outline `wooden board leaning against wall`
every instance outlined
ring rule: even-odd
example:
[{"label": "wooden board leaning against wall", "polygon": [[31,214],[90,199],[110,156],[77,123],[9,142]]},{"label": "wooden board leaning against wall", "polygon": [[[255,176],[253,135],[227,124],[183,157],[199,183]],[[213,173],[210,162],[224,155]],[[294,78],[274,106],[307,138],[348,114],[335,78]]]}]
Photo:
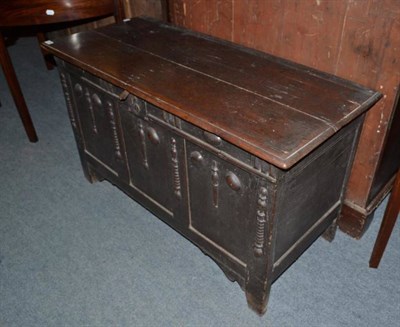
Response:
[{"label": "wooden board leaning against wall", "polygon": [[400,118],[398,100],[400,77],[399,61],[400,55],[400,2],[395,0],[347,0],[339,1],[317,0],[271,0],[267,1],[247,0],[222,0],[218,1],[200,0],[169,0],[169,13],[172,23],[241,44],[346,78],[379,91],[385,96],[367,115],[347,189],[346,197],[339,224],[342,230],[359,239],[368,227],[375,209],[390,190],[395,172],[400,162]]}]

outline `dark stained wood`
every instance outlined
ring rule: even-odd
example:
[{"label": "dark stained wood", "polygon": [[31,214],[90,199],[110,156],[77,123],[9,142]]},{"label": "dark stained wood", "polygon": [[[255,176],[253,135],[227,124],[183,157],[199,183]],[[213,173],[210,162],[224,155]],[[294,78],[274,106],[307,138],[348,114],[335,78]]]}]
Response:
[{"label": "dark stained wood", "polygon": [[390,237],[397,219],[400,212],[400,171],[398,171],[388,203],[385,212],[377,238],[370,259],[369,266],[373,268],[378,268],[380,262]]},{"label": "dark stained wood", "polygon": [[[47,69],[50,70],[54,69],[54,62],[50,55],[42,48],[41,49],[42,53]],[[38,34],[37,32],[37,37],[39,44],[40,44],[46,41],[47,39],[45,33],[41,32],[39,32]]]},{"label": "dark stained wood", "polygon": [[[64,59],[78,64],[94,74],[106,75],[118,86],[131,92],[139,92],[141,97],[157,105],[167,103],[167,110],[209,131],[220,135],[232,143],[282,168],[288,168],[299,160],[378,99],[378,94],[354,84],[314,71],[306,71],[299,66],[228,43],[218,43],[207,38],[137,18],[123,25],[80,34],[74,37],[74,41],[56,40],[54,44],[44,46]],[[294,90],[287,101],[279,93],[290,93]],[[259,76],[268,76],[262,81],[255,80]],[[98,72],[96,66],[108,68]],[[220,68],[221,62],[230,69]],[[97,54],[100,44],[102,57]],[[310,102],[311,98],[316,100],[316,106]],[[136,30],[140,30],[144,35],[137,34]],[[153,33],[162,36],[153,38]],[[140,59],[141,65],[134,65]],[[328,103],[323,108],[321,102]],[[213,120],[208,120],[211,112]],[[205,57],[203,51],[209,51]],[[218,53],[218,59],[213,58]],[[249,75],[245,70],[250,69]]]},{"label": "dark stained wood", "polygon": [[[67,106],[85,176],[90,182],[106,179],[143,205],[198,246],[218,264],[230,280],[237,281],[245,292],[249,306],[259,314],[265,313],[272,283],[322,234],[333,238],[361,126],[366,110],[378,100],[380,94],[355,84],[323,73],[245,48],[147,19],[136,18],[130,22],[78,34],[43,45],[46,50],[56,55]],[[287,89],[287,99],[274,96],[292,83],[293,87]]]},{"label": "dark stained wood", "polygon": [[38,138],[28,109],[19,84],[18,80],[5,44],[3,35],[0,32],[0,62],[9,87],[17,108],[19,114],[21,119],[27,135],[30,142],[37,142]]},{"label": "dark stained wood", "polygon": [[[348,114],[356,109],[365,99],[365,94],[355,93],[351,85],[346,85],[347,88],[338,89],[338,84],[345,83],[330,76],[308,69],[308,74],[304,74],[300,67],[277,58],[253,51],[238,53],[237,47],[232,44],[225,44],[210,41],[205,38],[201,39],[195,34],[190,34],[177,29],[167,29],[149,21],[135,20],[130,25],[115,26],[105,29],[99,29],[98,32],[123,42],[160,56],[170,61],[182,63],[189,68],[228,82],[249,91],[283,104],[292,109],[302,111],[333,125],[344,124],[349,120]],[[306,97],[312,97],[319,100],[309,104],[305,101]],[[134,34],[130,33],[132,27],[141,31]],[[344,104],[338,111],[337,105],[339,101]],[[321,110],[321,103],[327,103],[325,109]],[[282,65],[291,67],[285,70]],[[259,76],[266,76],[261,81]],[[306,86],[308,93],[303,93]]]},{"label": "dark stained wood", "polygon": [[355,237],[360,238],[368,226],[374,210],[390,189],[393,173],[382,160],[392,162],[394,166],[400,166],[399,150],[392,146],[385,151],[386,146],[394,143],[388,135],[394,115],[394,105],[400,82],[399,58],[400,40],[400,2],[391,0],[353,0],[337,1],[321,0],[313,1],[291,0],[271,0],[267,1],[245,0],[237,1],[231,0],[217,1],[210,7],[210,1],[169,0],[170,16],[172,23],[226,39],[342,77],[378,90],[384,94],[384,99],[368,112],[363,129],[348,186],[344,211],[339,223],[341,228]]},{"label": "dark stained wood", "polygon": [[[168,20],[168,11],[167,9],[168,5],[167,0],[120,0],[120,8],[124,11],[121,17],[129,18],[139,16],[153,17],[153,18],[166,21]],[[60,30],[52,30],[47,33],[50,38],[56,38],[62,36],[68,35],[82,31],[87,30],[94,29],[99,27],[108,25],[115,22],[112,17],[105,18],[77,25]]]}]

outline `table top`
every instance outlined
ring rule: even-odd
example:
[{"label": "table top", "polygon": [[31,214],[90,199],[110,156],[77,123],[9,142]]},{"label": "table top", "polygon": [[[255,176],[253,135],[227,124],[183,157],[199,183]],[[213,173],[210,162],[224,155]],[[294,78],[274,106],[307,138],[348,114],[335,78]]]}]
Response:
[{"label": "table top", "polygon": [[146,18],[135,18],[120,24],[112,25],[95,30],[82,32],[41,45],[56,56],[116,85],[177,116],[206,130],[283,169],[288,169],[317,147],[340,129],[371,107],[380,97],[379,93],[343,79],[242,46]]}]

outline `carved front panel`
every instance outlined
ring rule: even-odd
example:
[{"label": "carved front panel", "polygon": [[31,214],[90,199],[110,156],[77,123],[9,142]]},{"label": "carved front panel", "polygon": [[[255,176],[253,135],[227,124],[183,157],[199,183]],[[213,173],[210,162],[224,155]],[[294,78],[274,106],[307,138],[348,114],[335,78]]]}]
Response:
[{"label": "carved front panel", "polygon": [[121,109],[121,115],[125,142],[127,150],[127,155],[129,167],[131,184],[149,197],[173,215],[176,207],[180,205],[182,196],[183,162],[182,156],[183,143],[182,139],[163,126],[149,120],[141,117],[145,107],[145,103],[140,101],[134,104],[124,105]]},{"label": "carved front panel", "polygon": [[120,132],[120,124],[117,115],[117,100],[111,95],[106,93],[95,85],[73,75],[71,75],[72,87],[71,93],[73,94],[82,131],[84,147],[86,154],[90,156],[117,175],[125,170],[123,145]]},{"label": "carved front panel", "polygon": [[[190,201],[190,229],[240,263],[245,264],[247,258],[254,255],[254,242],[257,237],[256,232],[258,194],[257,177],[223,160],[200,147],[187,141],[187,152],[188,178]],[[264,240],[258,240],[259,244]]]}]

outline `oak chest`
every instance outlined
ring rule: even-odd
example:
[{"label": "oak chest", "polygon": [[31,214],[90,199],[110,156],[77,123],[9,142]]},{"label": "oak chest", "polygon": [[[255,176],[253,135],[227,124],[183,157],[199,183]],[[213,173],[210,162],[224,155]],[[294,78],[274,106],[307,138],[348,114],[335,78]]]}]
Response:
[{"label": "oak chest", "polygon": [[121,189],[210,255],[230,279],[238,282],[245,291],[250,307],[260,313],[265,312],[271,284],[323,232],[328,239],[334,236],[336,221],[341,205],[343,192],[364,112],[379,99],[379,94],[356,84],[265,54],[213,38],[143,18],[136,18],[126,22],[48,42],[42,46],[56,56],[71,122],[75,135],[84,172],[89,181],[106,179]]}]

